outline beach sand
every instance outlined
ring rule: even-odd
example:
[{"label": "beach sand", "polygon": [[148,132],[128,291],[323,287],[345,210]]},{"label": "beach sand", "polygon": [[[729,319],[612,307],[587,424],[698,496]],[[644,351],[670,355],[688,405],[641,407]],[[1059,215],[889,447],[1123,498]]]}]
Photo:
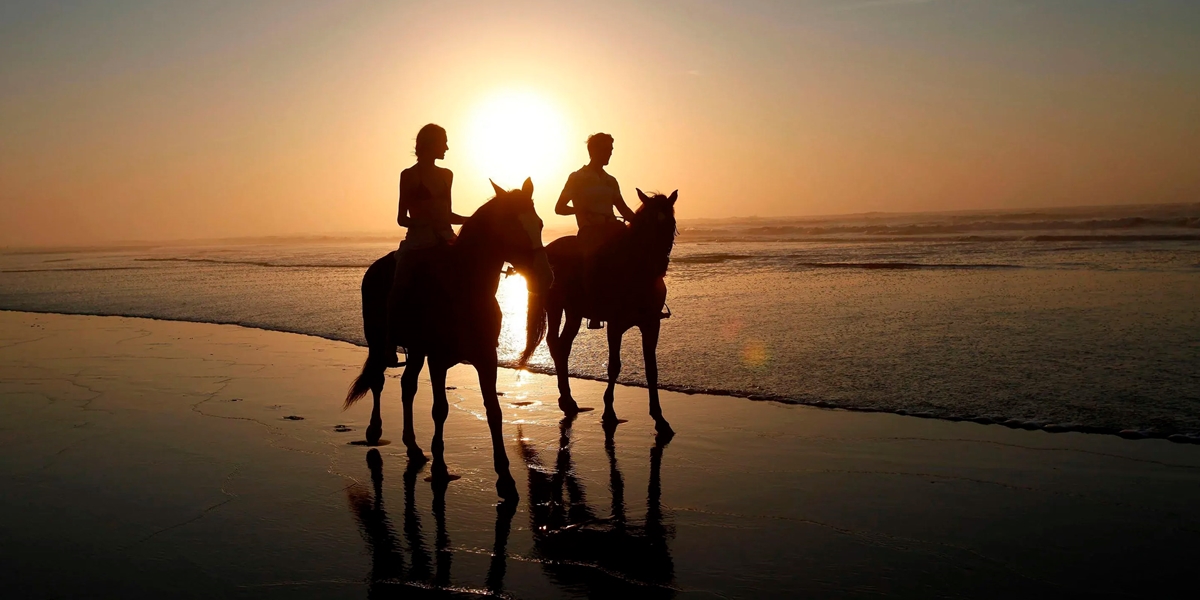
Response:
[{"label": "beach sand", "polygon": [[[522,498],[514,512],[497,507],[486,423],[472,368],[452,369],[446,456],[451,469],[463,477],[443,488],[424,480],[429,468],[408,472],[402,444],[398,378],[389,377],[384,400],[384,438],[397,442],[372,450],[349,442],[363,439],[371,401],[341,411],[345,391],[367,354],[365,349],[324,339],[229,326],[131,319],[0,312],[0,597],[349,597],[501,595],[522,598],[593,597],[874,597],[1150,596],[1194,583],[1191,552],[1200,540],[1200,446],[1097,435],[1016,430],[998,426],[755,402],[735,398],[663,393],[663,410],[678,433],[665,447],[656,446],[643,388],[618,387],[617,412],[627,419],[607,445],[597,409],[562,427],[552,378],[501,370],[506,443]],[[428,381],[423,380],[416,407],[418,439],[428,453],[432,427]],[[602,383],[574,381],[575,396],[585,406],[601,407]]]}]

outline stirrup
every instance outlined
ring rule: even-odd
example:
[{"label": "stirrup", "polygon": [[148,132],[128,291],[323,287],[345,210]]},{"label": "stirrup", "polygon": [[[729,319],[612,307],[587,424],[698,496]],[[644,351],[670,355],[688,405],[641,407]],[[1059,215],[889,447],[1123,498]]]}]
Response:
[{"label": "stirrup", "polygon": [[669,307],[664,302],[664,311],[658,315],[658,320],[662,320],[670,318],[672,314]]},{"label": "stirrup", "polygon": [[598,319],[588,319],[587,325],[587,329],[590,329],[594,330],[599,329],[603,329],[604,325],[604,322]]}]

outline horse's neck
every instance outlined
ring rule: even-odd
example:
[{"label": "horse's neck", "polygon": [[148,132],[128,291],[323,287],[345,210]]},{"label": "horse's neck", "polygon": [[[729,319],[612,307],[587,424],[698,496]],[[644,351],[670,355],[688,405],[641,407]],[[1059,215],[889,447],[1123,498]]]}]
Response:
[{"label": "horse's neck", "polygon": [[500,272],[504,261],[498,257],[499,250],[479,240],[469,239],[464,243],[461,239],[454,245],[455,253],[453,264],[456,274],[467,286],[458,292],[467,296],[473,293],[481,293],[490,296],[494,295],[495,289],[498,285]]},{"label": "horse's neck", "polygon": [[669,241],[657,238],[653,230],[633,230],[629,232],[625,253],[630,265],[639,276],[656,277],[660,275],[661,267],[666,260],[668,260],[672,245]]}]

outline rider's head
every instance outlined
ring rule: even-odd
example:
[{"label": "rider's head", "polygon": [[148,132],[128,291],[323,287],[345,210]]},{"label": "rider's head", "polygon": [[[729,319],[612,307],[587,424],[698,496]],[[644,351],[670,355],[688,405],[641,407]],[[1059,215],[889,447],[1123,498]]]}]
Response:
[{"label": "rider's head", "polygon": [[588,137],[587,142],[587,146],[590,157],[593,163],[603,166],[608,164],[613,151],[614,138],[610,135],[606,133],[596,133]]},{"label": "rider's head", "polygon": [[422,127],[416,136],[415,153],[418,159],[428,158],[433,159],[444,159],[445,153],[448,149],[448,139],[445,129],[438,125],[430,123]]}]

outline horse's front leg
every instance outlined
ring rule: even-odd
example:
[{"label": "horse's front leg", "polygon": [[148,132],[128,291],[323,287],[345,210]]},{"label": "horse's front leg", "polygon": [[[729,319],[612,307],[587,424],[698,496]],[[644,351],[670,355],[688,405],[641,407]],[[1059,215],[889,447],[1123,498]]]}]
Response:
[{"label": "horse's front leg", "polygon": [[460,478],[450,473],[444,458],[444,426],[449,410],[445,384],[448,366],[431,359],[429,366],[433,400],[432,415],[434,420],[435,430],[431,445],[433,457],[430,480],[436,482],[447,482]]},{"label": "horse's front leg", "polygon": [[660,320],[653,318],[638,326],[641,332],[643,356],[645,365],[646,380],[649,393],[649,413],[655,421],[656,431],[660,434],[670,436],[674,433],[666,419],[663,417],[658,394],[658,377],[656,351],[660,330]]},{"label": "horse's front leg", "polygon": [[[555,345],[551,349],[551,355],[554,362],[560,395],[558,401],[559,408],[567,415],[572,415],[582,411],[573,397],[570,389],[569,374],[569,360],[574,340],[578,333],[582,319],[581,315],[566,312],[565,324],[560,335],[558,335]],[[552,321],[552,326],[557,332],[557,316]]]},{"label": "horse's front leg", "polygon": [[516,501],[519,497],[515,483],[510,471],[502,433],[503,419],[496,388],[497,374],[496,356],[493,351],[490,356],[483,357],[475,363],[491,436],[494,466],[498,479],[496,485],[497,493],[505,502]]},{"label": "horse's front leg", "polygon": [[607,425],[614,425],[621,422],[617,417],[614,407],[616,381],[621,371],[620,349],[623,335],[627,329],[611,321],[607,331],[607,338],[609,351],[608,368],[608,382],[604,397],[605,408],[602,417],[602,422]]},{"label": "horse's front leg", "polygon": [[424,354],[413,352],[408,354],[405,369],[401,378],[403,413],[403,435],[402,439],[407,449],[407,456],[410,461],[423,462],[428,460],[417,443],[415,433],[414,425],[413,406],[418,387],[418,379],[425,362]]}]

